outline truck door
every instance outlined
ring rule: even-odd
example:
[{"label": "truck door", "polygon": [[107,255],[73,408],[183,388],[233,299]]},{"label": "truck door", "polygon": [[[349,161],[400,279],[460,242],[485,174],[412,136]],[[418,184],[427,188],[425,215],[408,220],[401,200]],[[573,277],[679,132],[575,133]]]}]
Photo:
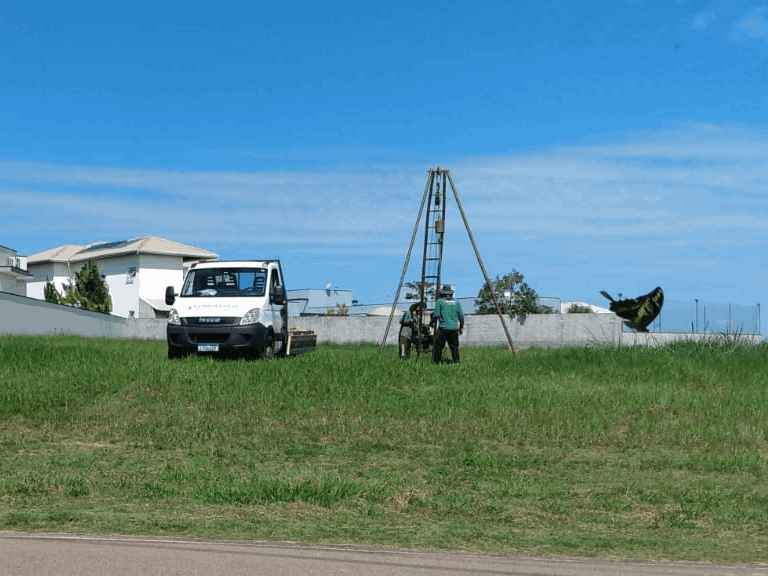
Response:
[{"label": "truck door", "polygon": [[[287,329],[287,303],[285,299],[285,291],[280,273],[278,268],[273,268],[270,273],[270,287],[269,296],[270,304],[269,304],[272,315],[273,326],[275,334],[282,339]],[[284,339],[282,344],[285,345]]]}]

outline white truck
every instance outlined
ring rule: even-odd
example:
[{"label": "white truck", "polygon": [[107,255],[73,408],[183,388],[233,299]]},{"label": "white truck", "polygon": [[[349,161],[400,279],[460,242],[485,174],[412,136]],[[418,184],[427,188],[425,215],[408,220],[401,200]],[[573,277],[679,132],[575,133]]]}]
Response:
[{"label": "white truck", "polygon": [[165,301],[171,307],[167,328],[168,357],[172,359],[184,357],[189,354],[219,354],[261,357],[285,356],[315,349],[316,337],[313,333],[288,329],[288,305],[280,260],[258,261],[218,261],[193,264],[187,272],[180,294],[176,294],[172,285],[166,288]]}]

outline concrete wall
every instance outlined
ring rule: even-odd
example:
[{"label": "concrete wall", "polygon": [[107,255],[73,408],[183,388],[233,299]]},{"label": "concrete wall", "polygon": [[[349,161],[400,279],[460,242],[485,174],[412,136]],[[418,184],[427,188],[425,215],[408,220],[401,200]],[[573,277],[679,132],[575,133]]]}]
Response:
[{"label": "concrete wall", "polygon": [[[550,315],[529,315],[524,319],[506,318],[507,327],[514,344],[519,347],[556,347],[598,345],[620,345],[621,333],[621,320],[613,314],[554,314]],[[346,317],[307,316],[289,319],[289,325],[315,331],[319,342],[356,343],[366,342],[381,343],[389,317],[374,316]],[[500,319],[495,315],[467,315],[465,323],[465,330],[460,342],[465,346],[507,346],[507,340]],[[387,344],[396,344],[399,330],[399,315],[395,315],[388,334]]]},{"label": "concrete wall", "polygon": [[93,337],[121,338],[125,336],[125,320],[115,316],[82,310],[3,292],[0,296],[0,334],[21,334],[36,335],[69,334]]},{"label": "concrete wall", "polygon": [[[117,316],[85,311],[12,294],[0,292],[0,334],[28,334],[33,335],[72,334],[93,337],[128,338],[164,340],[166,336],[166,319],[127,319]],[[519,348],[535,347],[550,348],[603,345],[616,346],[630,346],[634,345],[659,346],[678,341],[721,341],[727,337],[721,334],[645,333],[623,332],[621,320],[613,314],[554,314],[550,315],[530,315],[524,319],[506,318],[507,326],[514,344]],[[289,327],[311,330],[317,334],[318,342],[381,344],[389,317],[373,316],[310,316],[305,317],[289,317]],[[461,339],[462,346],[507,346],[507,341],[499,318],[494,315],[467,315],[465,325],[465,332]],[[387,344],[396,345],[399,329],[399,317],[394,317],[388,334]],[[734,336],[741,341],[757,344],[762,341],[761,335],[742,335]]]},{"label": "concrete wall", "polygon": [[[606,345],[616,346],[620,344],[622,324],[620,319],[613,314],[546,314],[521,317],[505,318],[507,328],[515,345],[522,348],[531,347],[555,348],[571,346]],[[465,324],[464,344],[469,346],[498,345],[506,345],[507,341],[499,317],[495,315],[468,315]]]},{"label": "concrete wall", "polygon": [[125,324],[125,338],[141,339],[166,340],[166,331],[167,319],[156,318],[150,319],[126,319]]}]

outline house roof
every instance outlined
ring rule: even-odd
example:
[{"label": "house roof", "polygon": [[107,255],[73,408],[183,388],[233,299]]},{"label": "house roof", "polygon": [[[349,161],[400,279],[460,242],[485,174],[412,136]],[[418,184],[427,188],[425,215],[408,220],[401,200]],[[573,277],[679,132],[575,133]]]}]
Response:
[{"label": "house roof", "polygon": [[68,262],[79,251],[84,248],[84,246],[76,245],[67,245],[54,248],[32,255],[28,257],[28,264],[48,262]]},{"label": "house roof", "polygon": [[38,264],[46,262],[79,262],[136,253],[180,256],[185,260],[214,259],[219,258],[217,254],[209,251],[154,236],[146,236],[132,239],[109,242],[97,242],[86,246],[74,245],[67,245],[34,254],[28,257],[28,264]]}]

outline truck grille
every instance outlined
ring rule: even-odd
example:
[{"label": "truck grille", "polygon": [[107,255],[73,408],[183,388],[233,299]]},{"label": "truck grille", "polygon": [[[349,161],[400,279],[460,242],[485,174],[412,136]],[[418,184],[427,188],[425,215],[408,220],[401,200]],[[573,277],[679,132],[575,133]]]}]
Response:
[{"label": "truck grille", "polygon": [[225,326],[238,325],[240,321],[240,317],[218,317],[214,318],[208,317],[191,317],[187,318],[181,318],[182,325],[201,327],[212,327]]}]

